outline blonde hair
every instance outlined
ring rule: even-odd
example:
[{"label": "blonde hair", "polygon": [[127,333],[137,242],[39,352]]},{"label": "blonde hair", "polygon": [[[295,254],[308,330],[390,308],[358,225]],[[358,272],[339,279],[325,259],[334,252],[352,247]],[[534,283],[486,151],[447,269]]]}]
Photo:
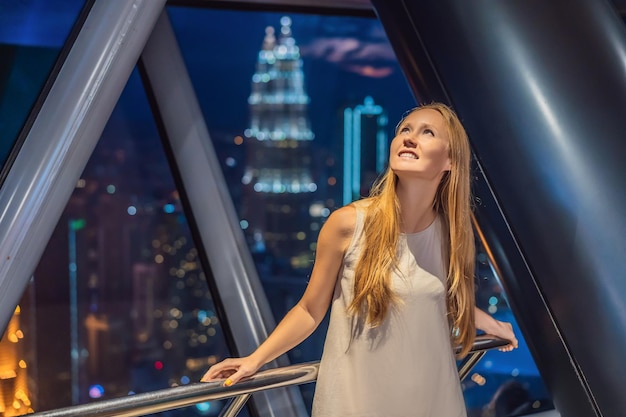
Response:
[{"label": "blonde hair", "polygon": [[[474,288],[475,246],[471,220],[470,174],[470,150],[466,132],[454,111],[444,104],[434,103],[415,108],[408,112],[403,119],[413,112],[425,109],[434,109],[442,115],[448,132],[451,168],[442,178],[435,196],[433,207],[443,221],[446,237],[444,245],[448,270],[447,277],[447,306],[453,342],[462,346],[459,357],[465,356],[473,344],[475,333],[474,310],[475,303]],[[400,234],[400,206],[396,195],[397,175],[389,168],[372,189],[366,211],[363,249],[355,270],[354,297],[347,310],[374,327],[380,325],[388,313],[390,306],[398,301],[391,288],[391,270],[396,268],[398,239]]]}]

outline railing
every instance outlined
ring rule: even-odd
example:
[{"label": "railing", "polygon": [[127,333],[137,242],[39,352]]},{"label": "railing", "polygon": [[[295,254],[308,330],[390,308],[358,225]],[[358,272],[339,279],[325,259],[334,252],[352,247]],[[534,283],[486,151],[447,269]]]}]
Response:
[{"label": "railing", "polygon": [[[102,417],[126,417],[141,416],[188,406],[203,402],[233,398],[229,405],[221,412],[220,417],[234,417],[239,413],[252,393],[265,390],[308,383],[316,381],[320,362],[310,362],[301,364],[261,371],[256,374],[229,387],[224,387],[221,382],[203,383],[196,383],[178,387],[170,388],[118,398],[31,414],[30,417],[74,417],[79,416]],[[488,350],[507,345],[508,341],[485,335],[477,337],[470,352],[459,367],[459,376],[462,381],[474,366]]]}]

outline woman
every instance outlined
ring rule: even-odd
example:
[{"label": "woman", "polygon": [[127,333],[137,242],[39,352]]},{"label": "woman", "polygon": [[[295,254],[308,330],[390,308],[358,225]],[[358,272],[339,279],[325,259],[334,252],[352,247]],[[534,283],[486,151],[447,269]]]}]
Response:
[{"label": "woman", "polygon": [[313,406],[313,416],[386,416],[460,417],[466,415],[452,346],[459,344],[463,346],[459,356],[465,356],[472,345],[476,328],[512,342],[503,351],[518,347],[510,323],[500,322],[474,307],[474,240],[470,219],[470,153],[466,132],[454,112],[443,104],[434,103],[413,109],[399,123],[390,147],[389,167],[368,198],[334,211],[320,231],[315,262],[309,283],[302,298],[254,353],[247,357],[227,359],[211,367],[203,377],[202,382],[226,378],[224,385],[228,386],[254,373],[262,366],[300,343],[316,329],[332,301],[330,321],[320,366]]}]

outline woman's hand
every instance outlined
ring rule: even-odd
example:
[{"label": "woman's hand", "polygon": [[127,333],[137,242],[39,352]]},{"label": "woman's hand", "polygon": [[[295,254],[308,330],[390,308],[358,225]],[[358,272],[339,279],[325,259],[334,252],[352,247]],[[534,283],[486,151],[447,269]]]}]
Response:
[{"label": "woman's hand", "polygon": [[490,315],[478,308],[475,308],[475,320],[476,328],[481,330],[490,335],[510,341],[510,344],[499,348],[500,351],[508,352],[518,347],[518,341],[513,331],[511,323],[499,321],[495,319]]},{"label": "woman's hand", "polygon": [[201,382],[210,382],[225,379],[223,385],[226,386],[230,386],[236,383],[243,378],[255,374],[261,366],[249,356],[246,357],[226,359],[210,367],[201,379]]},{"label": "woman's hand", "polygon": [[496,320],[492,330],[490,332],[491,335],[510,341],[511,342],[507,345],[499,348],[500,351],[504,352],[508,352],[518,347],[518,341],[513,331],[511,323]]}]

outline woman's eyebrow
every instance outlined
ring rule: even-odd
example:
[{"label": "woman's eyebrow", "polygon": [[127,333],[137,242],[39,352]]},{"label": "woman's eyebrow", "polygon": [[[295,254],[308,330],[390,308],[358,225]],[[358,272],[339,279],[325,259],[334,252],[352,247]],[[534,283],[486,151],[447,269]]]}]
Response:
[{"label": "woman's eyebrow", "polygon": [[412,124],[410,122],[406,121],[398,125],[397,130],[395,131],[400,131],[402,128],[407,127],[412,128]]}]

